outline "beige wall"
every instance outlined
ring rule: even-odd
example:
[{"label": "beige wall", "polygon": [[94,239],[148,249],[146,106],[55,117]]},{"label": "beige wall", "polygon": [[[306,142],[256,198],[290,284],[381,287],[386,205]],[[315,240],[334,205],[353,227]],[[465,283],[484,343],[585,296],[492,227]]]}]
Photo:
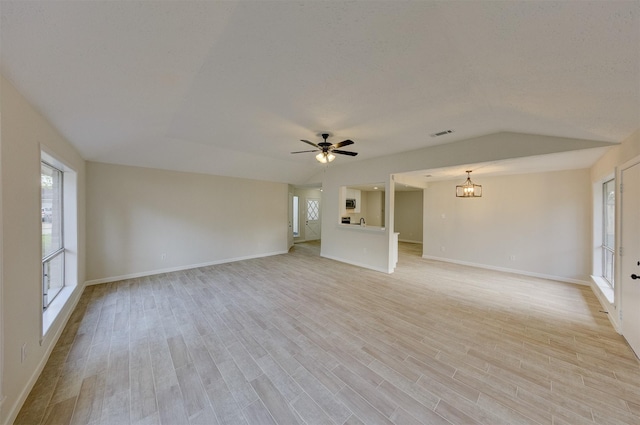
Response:
[{"label": "beige wall", "polygon": [[[361,218],[364,218],[366,226],[373,226],[384,227],[385,219],[385,191],[373,191],[361,190],[360,195],[360,212],[349,212],[352,210],[347,210],[346,215],[350,217],[352,223],[360,223]],[[384,184],[380,182],[380,186],[384,186]]]},{"label": "beige wall", "polygon": [[423,190],[417,191],[395,191],[395,203],[394,207],[395,211],[394,231],[399,233],[399,240],[401,241],[422,243],[423,239]]},{"label": "beige wall", "polygon": [[591,189],[588,169],[479,178],[474,182],[483,186],[482,198],[465,199],[455,198],[455,181],[431,183],[424,193],[424,222],[423,253],[425,257],[513,271],[539,276],[584,283],[588,283],[591,267],[589,248],[591,224]]},{"label": "beige wall", "polygon": [[87,166],[87,213],[91,220],[87,232],[87,278],[90,284],[126,277],[184,268],[192,266],[217,263],[287,252],[287,208],[288,188],[286,184],[234,178],[89,162]]},{"label": "beige wall", "polygon": [[367,226],[379,226],[384,227],[385,215],[385,201],[384,203],[385,193],[382,191],[362,191],[362,202],[364,209],[367,212],[362,216],[365,218]]},{"label": "beige wall", "polygon": [[[85,162],[80,156],[19,92],[4,78],[0,76],[2,99],[0,111],[2,117],[1,136],[2,210],[2,289],[3,349],[2,389],[6,399],[2,406],[0,424],[12,420],[38,375],[64,324],[65,320],[82,289],[82,285],[78,286],[67,306],[41,342],[42,297],[41,268],[40,158],[41,148],[45,149],[77,172],[78,192],[78,280],[81,284],[85,280],[84,259],[85,215],[84,206]],[[27,344],[27,359],[21,363],[21,346]]]}]

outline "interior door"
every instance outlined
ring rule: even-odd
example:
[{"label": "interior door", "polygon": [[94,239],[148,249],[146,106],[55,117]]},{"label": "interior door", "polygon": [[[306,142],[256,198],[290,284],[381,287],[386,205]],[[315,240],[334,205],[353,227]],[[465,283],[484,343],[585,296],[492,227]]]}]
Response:
[{"label": "interior door", "polygon": [[306,198],[305,207],[305,240],[307,241],[316,240],[320,239],[321,227],[321,220],[320,211],[321,211],[319,198]]},{"label": "interior door", "polygon": [[622,169],[620,181],[623,186],[621,197],[621,245],[622,249],[621,262],[621,303],[622,315],[621,319],[622,333],[636,354],[640,357],[640,234],[640,161]]}]

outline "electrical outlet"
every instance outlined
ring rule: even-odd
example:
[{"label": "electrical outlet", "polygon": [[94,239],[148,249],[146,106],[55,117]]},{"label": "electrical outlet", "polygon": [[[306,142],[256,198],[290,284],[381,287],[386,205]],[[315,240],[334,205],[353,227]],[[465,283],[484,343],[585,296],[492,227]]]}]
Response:
[{"label": "electrical outlet", "polygon": [[446,248],[443,246],[441,246],[441,251],[444,252],[446,251]]},{"label": "electrical outlet", "polygon": [[22,347],[21,348],[21,363],[22,363],[26,360],[27,356],[27,343],[23,343]]},{"label": "electrical outlet", "polygon": [[161,260],[166,260],[166,253],[162,253],[161,256]]},{"label": "electrical outlet", "polygon": [[514,255],[510,255],[510,261],[516,261],[516,256]]}]

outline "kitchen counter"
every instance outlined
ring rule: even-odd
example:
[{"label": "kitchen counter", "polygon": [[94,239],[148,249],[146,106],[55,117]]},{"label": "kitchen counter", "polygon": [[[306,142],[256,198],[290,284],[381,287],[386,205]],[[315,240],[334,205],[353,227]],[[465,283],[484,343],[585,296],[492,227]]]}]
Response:
[{"label": "kitchen counter", "polygon": [[351,224],[338,224],[339,227],[358,231],[380,232],[385,232],[385,227],[377,226],[371,226],[367,225],[361,226],[361,225],[357,223],[353,223]]}]

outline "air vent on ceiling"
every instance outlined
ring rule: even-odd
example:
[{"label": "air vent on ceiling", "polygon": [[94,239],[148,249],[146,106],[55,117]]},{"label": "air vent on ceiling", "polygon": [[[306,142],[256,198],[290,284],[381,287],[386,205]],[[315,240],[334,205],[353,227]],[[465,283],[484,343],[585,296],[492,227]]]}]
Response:
[{"label": "air vent on ceiling", "polygon": [[453,130],[444,130],[446,131],[442,131],[435,133],[434,133],[429,136],[434,137],[442,136],[444,135],[453,133]]}]

